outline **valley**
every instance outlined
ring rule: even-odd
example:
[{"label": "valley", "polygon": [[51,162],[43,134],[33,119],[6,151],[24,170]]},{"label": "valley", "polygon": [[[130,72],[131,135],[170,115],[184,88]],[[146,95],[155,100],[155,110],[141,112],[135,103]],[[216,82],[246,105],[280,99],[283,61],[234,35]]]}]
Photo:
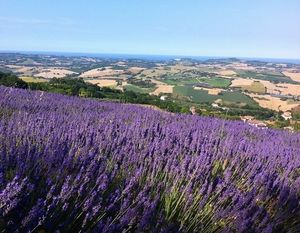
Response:
[{"label": "valley", "polygon": [[252,115],[261,120],[271,120],[261,112],[274,112],[273,116],[290,115],[298,116],[300,103],[300,65],[295,63],[278,63],[247,59],[227,58],[204,59],[188,58],[141,58],[111,57],[85,56],[29,54],[13,53],[0,53],[0,71],[11,72],[15,74],[26,82],[31,83],[45,83],[54,78],[68,78],[73,79],[80,78],[86,82],[105,88],[115,89],[122,92],[129,91],[156,96],[163,101],[168,100],[178,103],[188,109],[193,106],[204,115],[227,115],[237,119],[244,115]]}]

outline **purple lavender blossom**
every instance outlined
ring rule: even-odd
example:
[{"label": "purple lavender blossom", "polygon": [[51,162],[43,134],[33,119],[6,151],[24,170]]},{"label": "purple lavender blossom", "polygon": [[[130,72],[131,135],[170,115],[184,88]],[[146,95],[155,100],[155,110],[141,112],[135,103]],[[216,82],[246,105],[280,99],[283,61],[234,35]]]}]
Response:
[{"label": "purple lavender blossom", "polygon": [[274,130],[258,130],[236,121],[227,121],[211,118],[166,113],[135,105],[104,102],[46,93],[41,97],[40,92],[0,87],[0,231],[9,232],[205,232],[300,232],[300,134]]}]

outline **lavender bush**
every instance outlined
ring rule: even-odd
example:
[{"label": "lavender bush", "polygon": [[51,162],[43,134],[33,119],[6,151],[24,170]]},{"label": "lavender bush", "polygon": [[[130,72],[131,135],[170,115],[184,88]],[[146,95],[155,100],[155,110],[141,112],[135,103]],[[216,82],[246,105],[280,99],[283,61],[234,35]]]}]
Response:
[{"label": "lavender bush", "polygon": [[300,232],[300,210],[299,206],[300,186],[300,135],[277,130],[260,130],[241,123],[210,118],[169,114],[138,106],[117,104],[24,90],[0,87],[0,232],[253,232]]}]

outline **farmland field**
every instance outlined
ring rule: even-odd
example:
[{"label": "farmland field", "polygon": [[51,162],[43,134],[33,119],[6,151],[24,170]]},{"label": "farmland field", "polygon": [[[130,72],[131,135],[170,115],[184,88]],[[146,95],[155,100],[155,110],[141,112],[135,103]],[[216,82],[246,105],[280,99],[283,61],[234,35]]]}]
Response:
[{"label": "farmland field", "polygon": [[0,232],[165,232],[297,232],[300,226],[299,192],[300,142],[300,134],[268,129],[263,130],[252,127],[239,121],[227,121],[214,118],[172,114],[134,105],[103,102],[42,92],[0,87],[0,207]]},{"label": "farmland field", "polygon": [[148,93],[153,92],[155,88],[142,88],[138,86],[130,84],[127,84],[124,88],[128,91],[132,91],[140,93]]},{"label": "farmland field", "polygon": [[249,92],[258,93],[262,94],[266,93],[266,89],[264,85],[260,82],[258,81],[254,81],[249,85],[241,86],[242,90],[245,90]]},{"label": "farmland field", "polygon": [[199,81],[205,83],[209,84],[211,87],[222,88],[226,88],[230,86],[231,82],[229,79],[222,78],[218,77],[213,77],[209,78],[203,77],[205,78],[198,78]]},{"label": "farmland field", "polygon": [[289,77],[282,75],[284,74],[280,74],[274,73],[276,74],[268,73],[261,73],[253,71],[248,71],[240,70],[236,73],[238,73],[238,76],[245,78],[251,78],[255,79],[264,80],[276,83],[286,83],[297,84],[297,82],[293,80]]},{"label": "farmland field", "polygon": [[196,90],[192,87],[188,86],[178,86],[174,88],[174,93],[185,96],[189,97],[191,100],[197,103],[212,103],[218,99],[222,99],[225,103],[230,104],[230,103],[235,104],[246,104],[255,105],[255,102],[249,97],[239,92],[221,92],[221,94],[217,95],[210,95],[207,90]]},{"label": "farmland field", "polygon": [[[200,108],[209,110],[215,101],[222,107],[234,108],[237,115],[244,112],[246,104],[257,107],[267,108],[266,111],[278,109],[279,105],[286,106],[281,108],[291,112],[294,106],[300,106],[300,85],[299,81],[300,65],[287,63],[275,63],[233,58],[218,58],[203,60],[188,58],[158,60],[118,58],[77,57],[16,54],[0,54],[0,70],[13,73],[27,82],[39,82],[45,80],[50,80],[54,77],[71,79],[80,78],[86,82],[121,91],[132,91],[138,94],[142,93],[154,96],[168,95],[168,101],[186,105],[196,105]],[[262,95],[278,95],[270,101],[263,102],[252,96],[251,93]],[[47,85],[38,84],[32,85],[34,89],[45,89]],[[289,104],[287,100],[294,100],[293,105]],[[183,112],[190,108],[182,107]],[[223,114],[220,108],[219,114]],[[41,79],[37,76],[46,77]],[[159,104],[166,107],[166,104]],[[109,97],[114,98],[113,94]]]},{"label": "farmland field", "polygon": [[200,82],[205,83],[211,86],[212,87],[222,88],[226,88],[230,86],[231,82],[229,79],[217,77],[196,77],[198,76],[190,77],[186,77],[179,75],[171,75],[173,76],[168,76],[161,79],[161,81],[162,81],[170,85],[187,85],[194,84],[196,85],[200,83]]},{"label": "farmland field", "polygon": [[26,82],[37,83],[45,82],[48,81],[48,80],[40,78],[33,77],[27,76],[23,76],[19,78]]}]

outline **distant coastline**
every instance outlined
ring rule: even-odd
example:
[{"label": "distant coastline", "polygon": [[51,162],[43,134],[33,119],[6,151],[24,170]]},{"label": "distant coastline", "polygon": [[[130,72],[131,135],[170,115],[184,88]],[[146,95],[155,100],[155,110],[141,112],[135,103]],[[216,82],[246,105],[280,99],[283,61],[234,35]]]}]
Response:
[{"label": "distant coastline", "polygon": [[0,54],[3,53],[10,53],[14,54],[18,53],[20,54],[35,55],[47,55],[58,56],[91,57],[103,58],[120,59],[132,59],[155,60],[161,60],[186,59],[193,59],[201,61],[212,59],[228,59],[233,58],[250,61],[257,61],[275,63],[285,63],[300,64],[300,59],[278,58],[266,58],[246,57],[224,56],[199,56],[177,55],[162,55],[132,54],[128,54],[106,53],[94,53],[72,52],[66,52],[44,51],[22,51],[4,50],[0,50]]}]

